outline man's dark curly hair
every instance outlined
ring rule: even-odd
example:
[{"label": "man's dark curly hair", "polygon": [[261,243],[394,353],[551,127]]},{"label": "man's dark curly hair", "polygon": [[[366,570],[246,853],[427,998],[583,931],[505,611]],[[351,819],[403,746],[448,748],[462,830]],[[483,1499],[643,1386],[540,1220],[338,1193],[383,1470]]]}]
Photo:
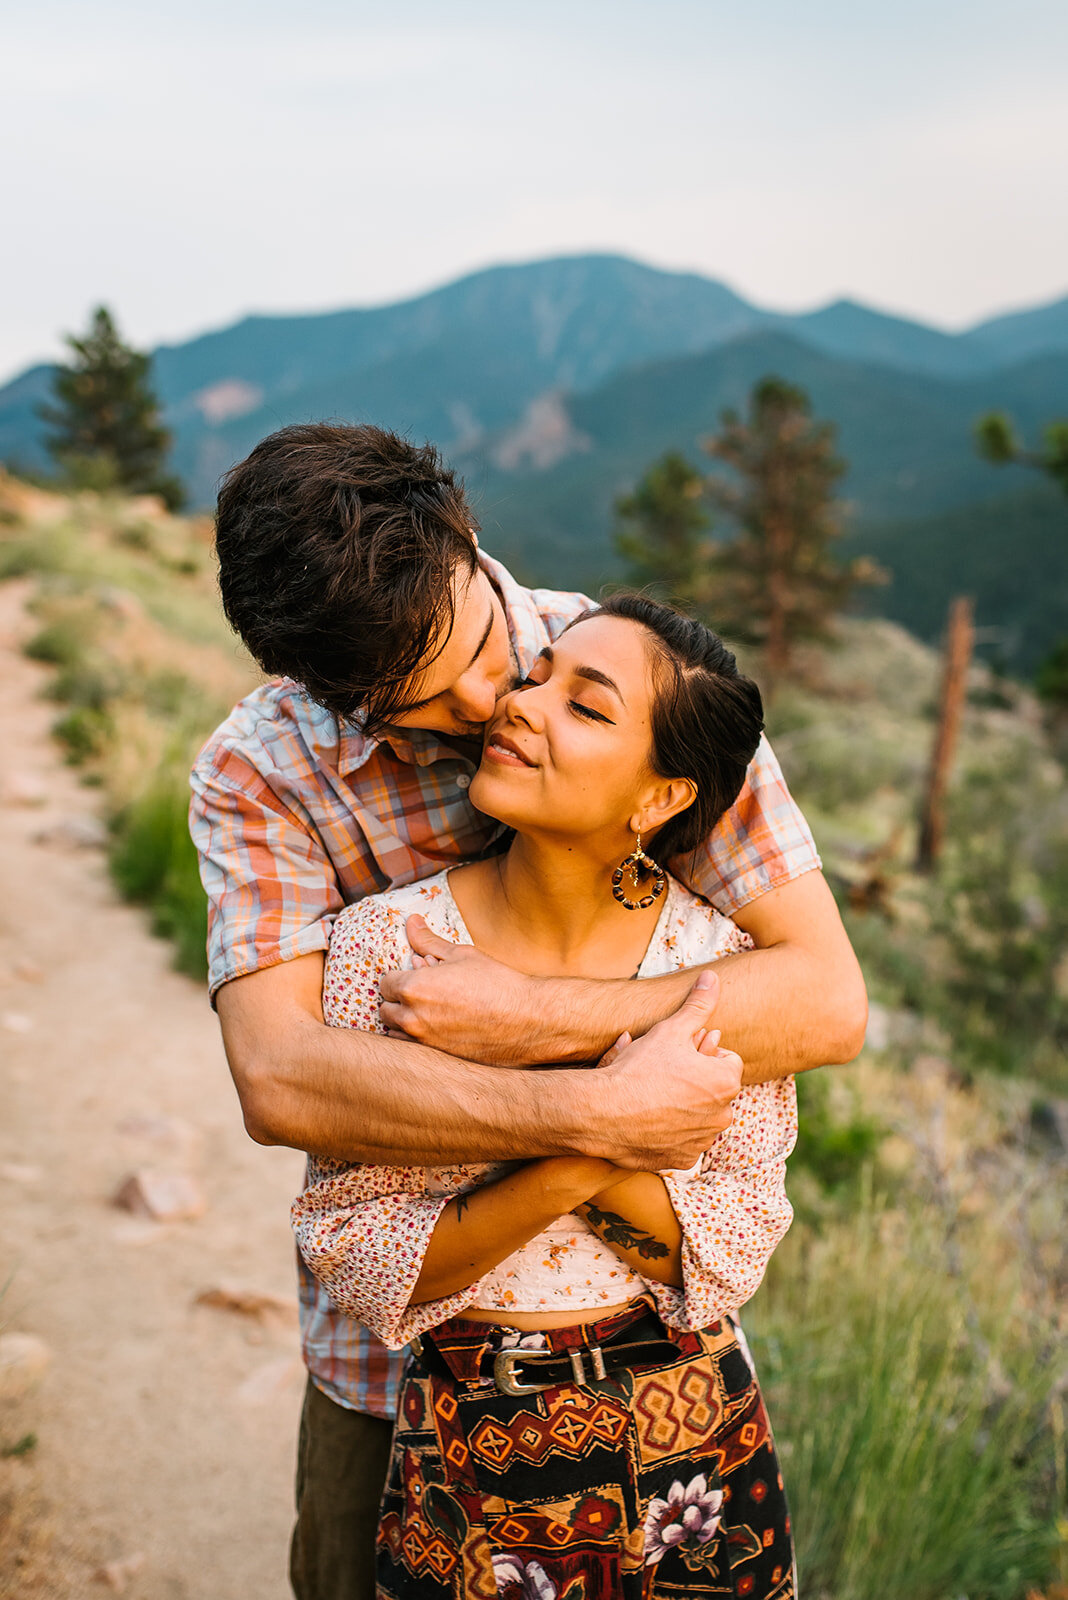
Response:
[{"label": "man's dark curly hair", "polygon": [[460,482],[431,445],[418,446],[380,427],[311,423],[284,427],[266,438],[225,476],[218,499],[216,538],[222,600],[227,618],[266,673],[295,679],[316,701],[370,733],[380,731],[400,705],[414,675],[443,649],[452,627],[454,577],[476,569],[475,523]]}]

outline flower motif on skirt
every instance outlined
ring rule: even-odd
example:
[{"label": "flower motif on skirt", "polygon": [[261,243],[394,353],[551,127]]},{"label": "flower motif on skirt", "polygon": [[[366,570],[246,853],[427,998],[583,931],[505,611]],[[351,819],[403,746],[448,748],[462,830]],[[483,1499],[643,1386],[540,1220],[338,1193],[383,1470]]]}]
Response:
[{"label": "flower motif on skirt", "polygon": [[558,1590],[539,1562],[535,1561],[524,1563],[521,1558],[494,1553],[492,1557],[493,1569],[499,1595],[508,1596],[508,1600],[558,1600]]},{"label": "flower motif on skirt", "polygon": [[685,1488],[679,1479],[671,1485],[666,1498],[655,1498],[649,1503],[644,1532],[645,1565],[650,1566],[659,1562],[668,1551],[677,1548],[693,1548],[709,1542],[715,1535],[720,1523],[723,1498],[722,1489],[709,1489],[705,1474],[695,1476]]}]

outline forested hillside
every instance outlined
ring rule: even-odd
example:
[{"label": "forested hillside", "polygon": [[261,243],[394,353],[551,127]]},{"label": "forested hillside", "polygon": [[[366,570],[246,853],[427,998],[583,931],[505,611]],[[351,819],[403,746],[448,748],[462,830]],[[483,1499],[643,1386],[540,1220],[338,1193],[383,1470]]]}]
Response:
[{"label": "forested hillside", "polygon": [[[465,472],[492,543],[524,572],[551,561],[554,580],[593,588],[619,571],[612,544],[612,505],[656,455],[670,447],[699,460],[698,440],[761,378],[773,374],[807,389],[817,414],[835,424],[849,471],[844,483],[852,550],[876,555],[894,577],[869,603],[934,639],[950,592],[974,591],[981,627],[1014,671],[1029,672],[1062,632],[1055,615],[1068,601],[1068,536],[1063,502],[1036,491],[1020,468],[995,473],[975,452],[971,428],[984,411],[1009,411],[1025,438],[1068,411],[1068,300],[993,320],[957,336],[844,301],[795,317],[769,312],[709,278],[661,271],[614,256],[588,256],[492,268],[398,305],[296,317],[257,316],[154,354],[153,380],[175,442],[173,464],[195,505],[210,506],[219,476],[261,437],[286,421],[325,417],[376,421],[437,442]],[[49,470],[38,409],[50,392],[52,369],[42,365],[0,388],[0,460],[36,472]],[[1013,552],[1011,582],[993,577],[999,539]]]},{"label": "forested hillside", "polygon": [[[867,1049],[854,1066],[810,1074],[799,1082],[802,1134],[788,1174],[797,1219],[745,1317],[775,1419],[810,1593],[856,1600],[940,1600],[966,1594],[1002,1600],[1053,1594],[1066,1549],[1056,1501],[1065,1470],[1058,1343],[1062,1343],[1068,1027],[1068,787],[1058,748],[1032,695],[977,666],[971,674],[949,804],[945,854],[934,877],[915,871],[916,821],[931,745],[940,671],[936,654],[889,621],[843,622],[834,649],[803,657],[772,703],[769,727],[778,756],[811,824],[865,972],[873,1004]],[[50,666],[55,738],[100,801],[112,874],[124,894],[145,905],[185,971],[203,977],[205,906],[185,822],[189,756],[257,675],[227,629],[218,608],[207,520],[171,517],[152,499],[49,495],[0,477],[0,579],[16,580],[27,616],[25,651]]]}]

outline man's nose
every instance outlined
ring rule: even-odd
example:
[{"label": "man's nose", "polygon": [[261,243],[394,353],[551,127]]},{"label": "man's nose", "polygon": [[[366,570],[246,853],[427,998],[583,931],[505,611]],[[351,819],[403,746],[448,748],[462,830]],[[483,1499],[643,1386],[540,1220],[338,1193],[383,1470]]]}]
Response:
[{"label": "man's nose", "polygon": [[480,675],[477,679],[463,679],[454,690],[454,709],[460,720],[472,723],[487,723],[492,716],[497,702],[497,690],[492,680]]}]

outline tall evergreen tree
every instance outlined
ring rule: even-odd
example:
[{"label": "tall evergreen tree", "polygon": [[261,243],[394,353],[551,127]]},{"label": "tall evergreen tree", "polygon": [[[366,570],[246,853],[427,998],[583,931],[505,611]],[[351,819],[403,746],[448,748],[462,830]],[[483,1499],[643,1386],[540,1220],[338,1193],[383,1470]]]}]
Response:
[{"label": "tall evergreen tree", "polygon": [[89,477],[132,492],[159,494],[172,510],[184,502],[181,482],[165,470],[172,437],[160,422],[158,402],[150,381],[150,357],[123,343],[110,312],[103,305],[94,312],[88,332],[80,338],[69,334],[65,340],[73,356],[68,365],[57,367],[53,380],[54,405],[41,407],[41,415],[52,431],[47,446],[60,468],[75,482]]},{"label": "tall evergreen tree", "polygon": [[708,558],[710,517],[702,502],[704,483],[702,475],[678,452],[668,452],[648,469],[631,494],[619,497],[614,504],[617,518],[616,547],[628,562],[628,579],[639,586],[655,585],[666,590],[669,597],[687,605],[700,605]]},{"label": "tall evergreen tree", "polygon": [[723,412],[720,431],[703,442],[707,454],[733,471],[732,480],[717,473],[707,478],[704,491],[713,504],[730,514],[739,529],[732,540],[714,547],[710,594],[712,619],[737,639],[762,646],[772,684],[788,669],[796,644],[828,637],[833,619],[857,584],[879,580],[879,568],[865,559],[842,563],[831,548],[842,532],[833,489],[846,468],[835,452],[833,425],[813,421],[805,392],[771,376],[753,388],[745,419],[732,411]]}]

